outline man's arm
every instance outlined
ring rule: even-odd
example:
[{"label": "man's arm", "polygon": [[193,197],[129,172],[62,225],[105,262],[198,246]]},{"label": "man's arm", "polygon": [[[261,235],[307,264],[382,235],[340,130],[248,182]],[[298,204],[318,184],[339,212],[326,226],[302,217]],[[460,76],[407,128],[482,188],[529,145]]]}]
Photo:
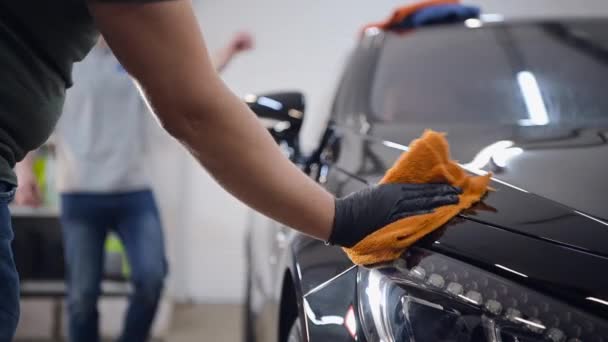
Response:
[{"label": "man's arm", "polygon": [[[226,45],[214,53],[212,62],[217,72],[221,73],[233,59],[239,54],[254,48],[254,40],[252,35],[247,32],[237,32]],[[140,108],[138,115],[142,115],[142,122],[145,123],[149,118],[149,108],[142,97],[139,100],[138,108]],[[144,153],[148,154],[148,149],[150,145],[148,140],[149,138],[147,134],[145,134],[142,143]],[[107,44],[101,36],[99,44],[103,44],[104,47],[108,48]]]},{"label": "man's arm", "polygon": [[233,58],[238,54],[245,51],[252,49],[254,42],[253,37],[249,33],[245,32],[240,32],[235,34],[228,44],[216,52],[213,60],[213,64],[218,72],[223,71]]},{"label": "man's arm", "polygon": [[367,189],[337,200],[302,172],[283,155],[265,128],[243,102],[229,91],[220,79],[209,57],[190,2],[185,0],[144,3],[91,2],[91,11],[107,42],[123,65],[138,82],[162,125],[177,139],[183,143],[198,160],[225,189],[250,206],[272,218],[311,236],[343,246],[351,246],[378,229],[400,218],[428,212],[439,206],[457,203],[459,190],[446,185],[429,184],[417,185],[387,184]]},{"label": "man's arm", "polygon": [[334,212],[334,198],[304,174],[284,157],[270,135],[241,99],[232,94],[219,78],[210,59],[190,3],[185,0],[177,0],[140,4],[128,4],[91,2],[90,8],[103,35],[119,60],[138,82],[162,125],[177,139],[183,143],[224,188],[255,209],[277,220],[308,234],[321,239],[327,239],[332,231]]}]

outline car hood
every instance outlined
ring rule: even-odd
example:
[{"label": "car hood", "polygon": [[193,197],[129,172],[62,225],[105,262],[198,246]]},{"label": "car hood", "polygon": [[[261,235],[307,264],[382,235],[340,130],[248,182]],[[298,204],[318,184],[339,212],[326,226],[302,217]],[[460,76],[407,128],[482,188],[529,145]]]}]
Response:
[{"label": "car hood", "polygon": [[518,188],[603,220],[608,220],[608,206],[605,199],[608,194],[608,182],[605,177],[608,166],[608,124],[599,127],[537,126],[507,126],[441,125],[422,126],[412,125],[373,125],[373,136],[391,142],[406,145],[419,136],[427,128],[446,132],[453,158],[471,169],[481,169],[493,173],[495,179],[508,183]]},{"label": "car hood", "polygon": [[[608,183],[605,179],[605,171],[608,167],[608,145],[605,138],[608,129],[567,129],[563,127],[533,127],[450,125],[384,125],[374,124],[365,135],[370,138],[364,146],[358,146],[359,139],[348,140],[350,134],[343,134],[340,154],[354,162],[341,164],[341,168],[370,184],[376,183],[411,141],[418,138],[427,127],[447,133],[453,158],[471,168],[477,168],[494,173],[493,190],[481,203],[459,215],[470,225],[460,225],[462,232],[459,237],[437,246],[448,246],[454,256],[478,260],[479,244],[485,246],[483,255],[489,265],[515,254],[522,259],[522,267],[531,277],[545,268],[530,260],[542,260],[529,256],[531,241],[553,245],[556,249],[546,249],[543,258],[552,258],[562,248],[576,255],[595,255],[604,260],[608,255],[608,210],[604,197],[608,192]],[[318,241],[302,237],[311,254],[319,255],[319,261],[301,268],[303,275],[308,272],[322,272],[304,289],[309,290],[353,265],[343,251],[336,247],[328,247]],[[480,233],[496,229],[503,232],[503,237],[513,236],[520,243],[478,235],[470,230],[474,226]],[[438,230],[445,239],[458,230],[453,227]],[[343,184],[343,192],[355,191],[348,182]],[[506,249],[496,255],[497,246]],[[560,283],[554,279],[551,284]]]},{"label": "car hood", "polygon": [[[490,192],[476,208],[462,214],[466,218],[488,225],[602,256],[608,256],[608,207],[605,199],[608,189],[605,172],[608,168],[608,145],[606,137],[607,129],[554,127],[476,126],[468,125],[434,125],[431,129],[446,132],[453,158],[469,168],[493,172],[494,178],[492,186],[496,191]],[[383,173],[394,161],[400,152],[414,139],[418,138],[427,127],[412,125],[376,125],[372,126],[368,134],[372,140],[364,153],[373,156],[362,158],[377,161],[375,169],[370,175]],[[365,180],[371,183],[377,182],[372,176]]]}]

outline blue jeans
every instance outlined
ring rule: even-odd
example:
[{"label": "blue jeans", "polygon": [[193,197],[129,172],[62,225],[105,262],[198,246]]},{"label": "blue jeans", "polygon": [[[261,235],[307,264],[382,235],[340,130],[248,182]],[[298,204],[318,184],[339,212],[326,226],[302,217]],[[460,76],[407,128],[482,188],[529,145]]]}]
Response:
[{"label": "blue jeans", "polygon": [[8,205],[14,196],[15,190],[14,186],[0,181],[0,342],[12,341],[17,326],[19,315],[19,278],[15,266],[11,244],[14,236],[11,224],[11,217],[9,212]]},{"label": "blue jeans", "polygon": [[100,294],[100,284],[103,274],[104,247],[106,236],[110,229],[114,230],[123,242],[131,268],[131,280],[134,286],[122,334],[119,341],[131,342],[146,341],[157,309],[167,271],[162,230],[158,211],[151,190],[133,192],[104,194],[78,193],[61,194],[62,220],[68,280],[69,340],[75,342],[96,342],[100,340],[99,334],[97,302]]}]

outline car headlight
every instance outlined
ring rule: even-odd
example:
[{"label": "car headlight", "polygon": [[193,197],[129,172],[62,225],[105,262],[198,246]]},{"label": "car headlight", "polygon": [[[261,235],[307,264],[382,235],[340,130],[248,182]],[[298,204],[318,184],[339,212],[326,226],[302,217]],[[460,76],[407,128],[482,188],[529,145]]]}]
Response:
[{"label": "car headlight", "polygon": [[413,247],[405,256],[388,266],[372,269],[360,269],[358,279],[359,312],[363,334],[368,341],[392,342],[397,341],[435,342],[478,341],[519,342],[541,341],[560,342],[608,342],[608,325],[606,321],[513,282],[443,255]]}]

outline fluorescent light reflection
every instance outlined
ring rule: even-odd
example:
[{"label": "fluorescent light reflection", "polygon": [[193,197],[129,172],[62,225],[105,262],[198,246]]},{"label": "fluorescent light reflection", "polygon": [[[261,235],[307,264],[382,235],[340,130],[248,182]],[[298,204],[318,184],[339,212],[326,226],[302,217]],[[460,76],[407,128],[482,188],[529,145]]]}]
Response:
[{"label": "fluorescent light reflection", "polygon": [[497,178],[492,178],[492,180],[503,185],[510,187],[514,189],[525,193],[529,193],[530,192],[522,188],[518,187],[506,182],[501,180]]},{"label": "fluorescent light reflection", "polygon": [[515,317],[514,319],[520,322],[528,325],[532,327],[544,330],[547,328],[543,325],[529,320],[524,319],[520,317]]},{"label": "fluorescent light reflection", "polygon": [[404,151],[408,151],[410,147],[403,145],[388,141],[382,141],[382,144],[388,147],[393,148]]},{"label": "fluorescent light reflection", "polygon": [[602,224],[606,226],[608,226],[608,223],[591,216],[579,211],[574,210],[574,212],[575,212],[580,215],[592,220],[598,223]]},{"label": "fluorescent light reflection", "polygon": [[588,297],[585,299],[608,306],[608,301],[593,297]]},{"label": "fluorescent light reflection", "polygon": [[540,125],[545,125],[549,123],[548,113],[537,81],[533,73],[526,71],[522,71],[517,74],[517,80],[529,115],[529,119],[520,120],[520,124],[527,126]]},{"label": "fluorescent light reflection", "polygon": [[523,153],[523,149],[518,147],[511,147],[498,152],[493,156],[493,160],[496,165],[500,167],[506,167],[507,164],[510,159],[519,155]]},{"label": "fluorescent light reflection", "polygon": [[520,272],[518,272],[505,266],[497,264],[495,264],[495,266],[502,269],[515,274],[526,278],[528,277],[527,275]]},{"label": "fluorescent light reflection", "polygon": [[262,96],[257,98],[257,103],[264,106],[271,108],[275,110],[281,110],[283,106],[280,102],[273,99],[266,97]]},{"label": "fluorescent light reflection", "polygon": [[381,341],[388,341],[391,334],[386,312],[386,305],[384,295],[384,289],[386,285],[382,280],[382,276],[377,270],[372,270],[369,275],[368,282],[368,286],[365,291],[368,298],[372,316],[374,323]]},{"label": "fluorescent light reflection", "polygon": [[469,28],[478,28],[482,26],[483,26],[483,22],[481,20],[473,18],[472,18],[465,20],[464,24]]},{"label": "fluorescent light reflection", "polygon": [[509,140],[501,140],[490,145],[484,148],[479,152],[477,154],[472,161],[464,165],[464,167],[479,170],[488,165],[494,154],[498,151],[503,150],[509,148],[513,146],[514,142]]},{"label": "fluorescent light reflection", "polygon": [[492,160],[497,167],[506,167],[509,160],[523,153],[523,149],[517,147],[513,147],[514,142],[509,140],[501,140],[490,145],[482,149],[475,157],[472,161],[464,165],[465,168],[476,170],[481,170],[491,162]]},{"label": "fluorescent light reflection", "polygon": [[375,27],[370,27],[366,29],[365,30],[365,34],[369,36],[372,36],[380,34],[381,30],[379,28]]},{"label": "fluorescent light reflection", "polygon": [[344,318],[339,316],[322,316],[318,318],[311,308],[307,300],[305,298],[303,302],[306,314],[309,319],[313,324],[318,325],[344,325]]},{"label": "fluorescent light reflection", "polygon": [[479,303],[478,302],[463,295],[459,294],[458,297],[473,304],[477,305],[481,304]]},{"label": "fluorescent light reflection", "polygon": [[482,22],[500,22],[504,21],[504,16],[500,14],[492,13],[488,13],[486,14],[481,14],[480,16],[480,20],[481,18]]}]

